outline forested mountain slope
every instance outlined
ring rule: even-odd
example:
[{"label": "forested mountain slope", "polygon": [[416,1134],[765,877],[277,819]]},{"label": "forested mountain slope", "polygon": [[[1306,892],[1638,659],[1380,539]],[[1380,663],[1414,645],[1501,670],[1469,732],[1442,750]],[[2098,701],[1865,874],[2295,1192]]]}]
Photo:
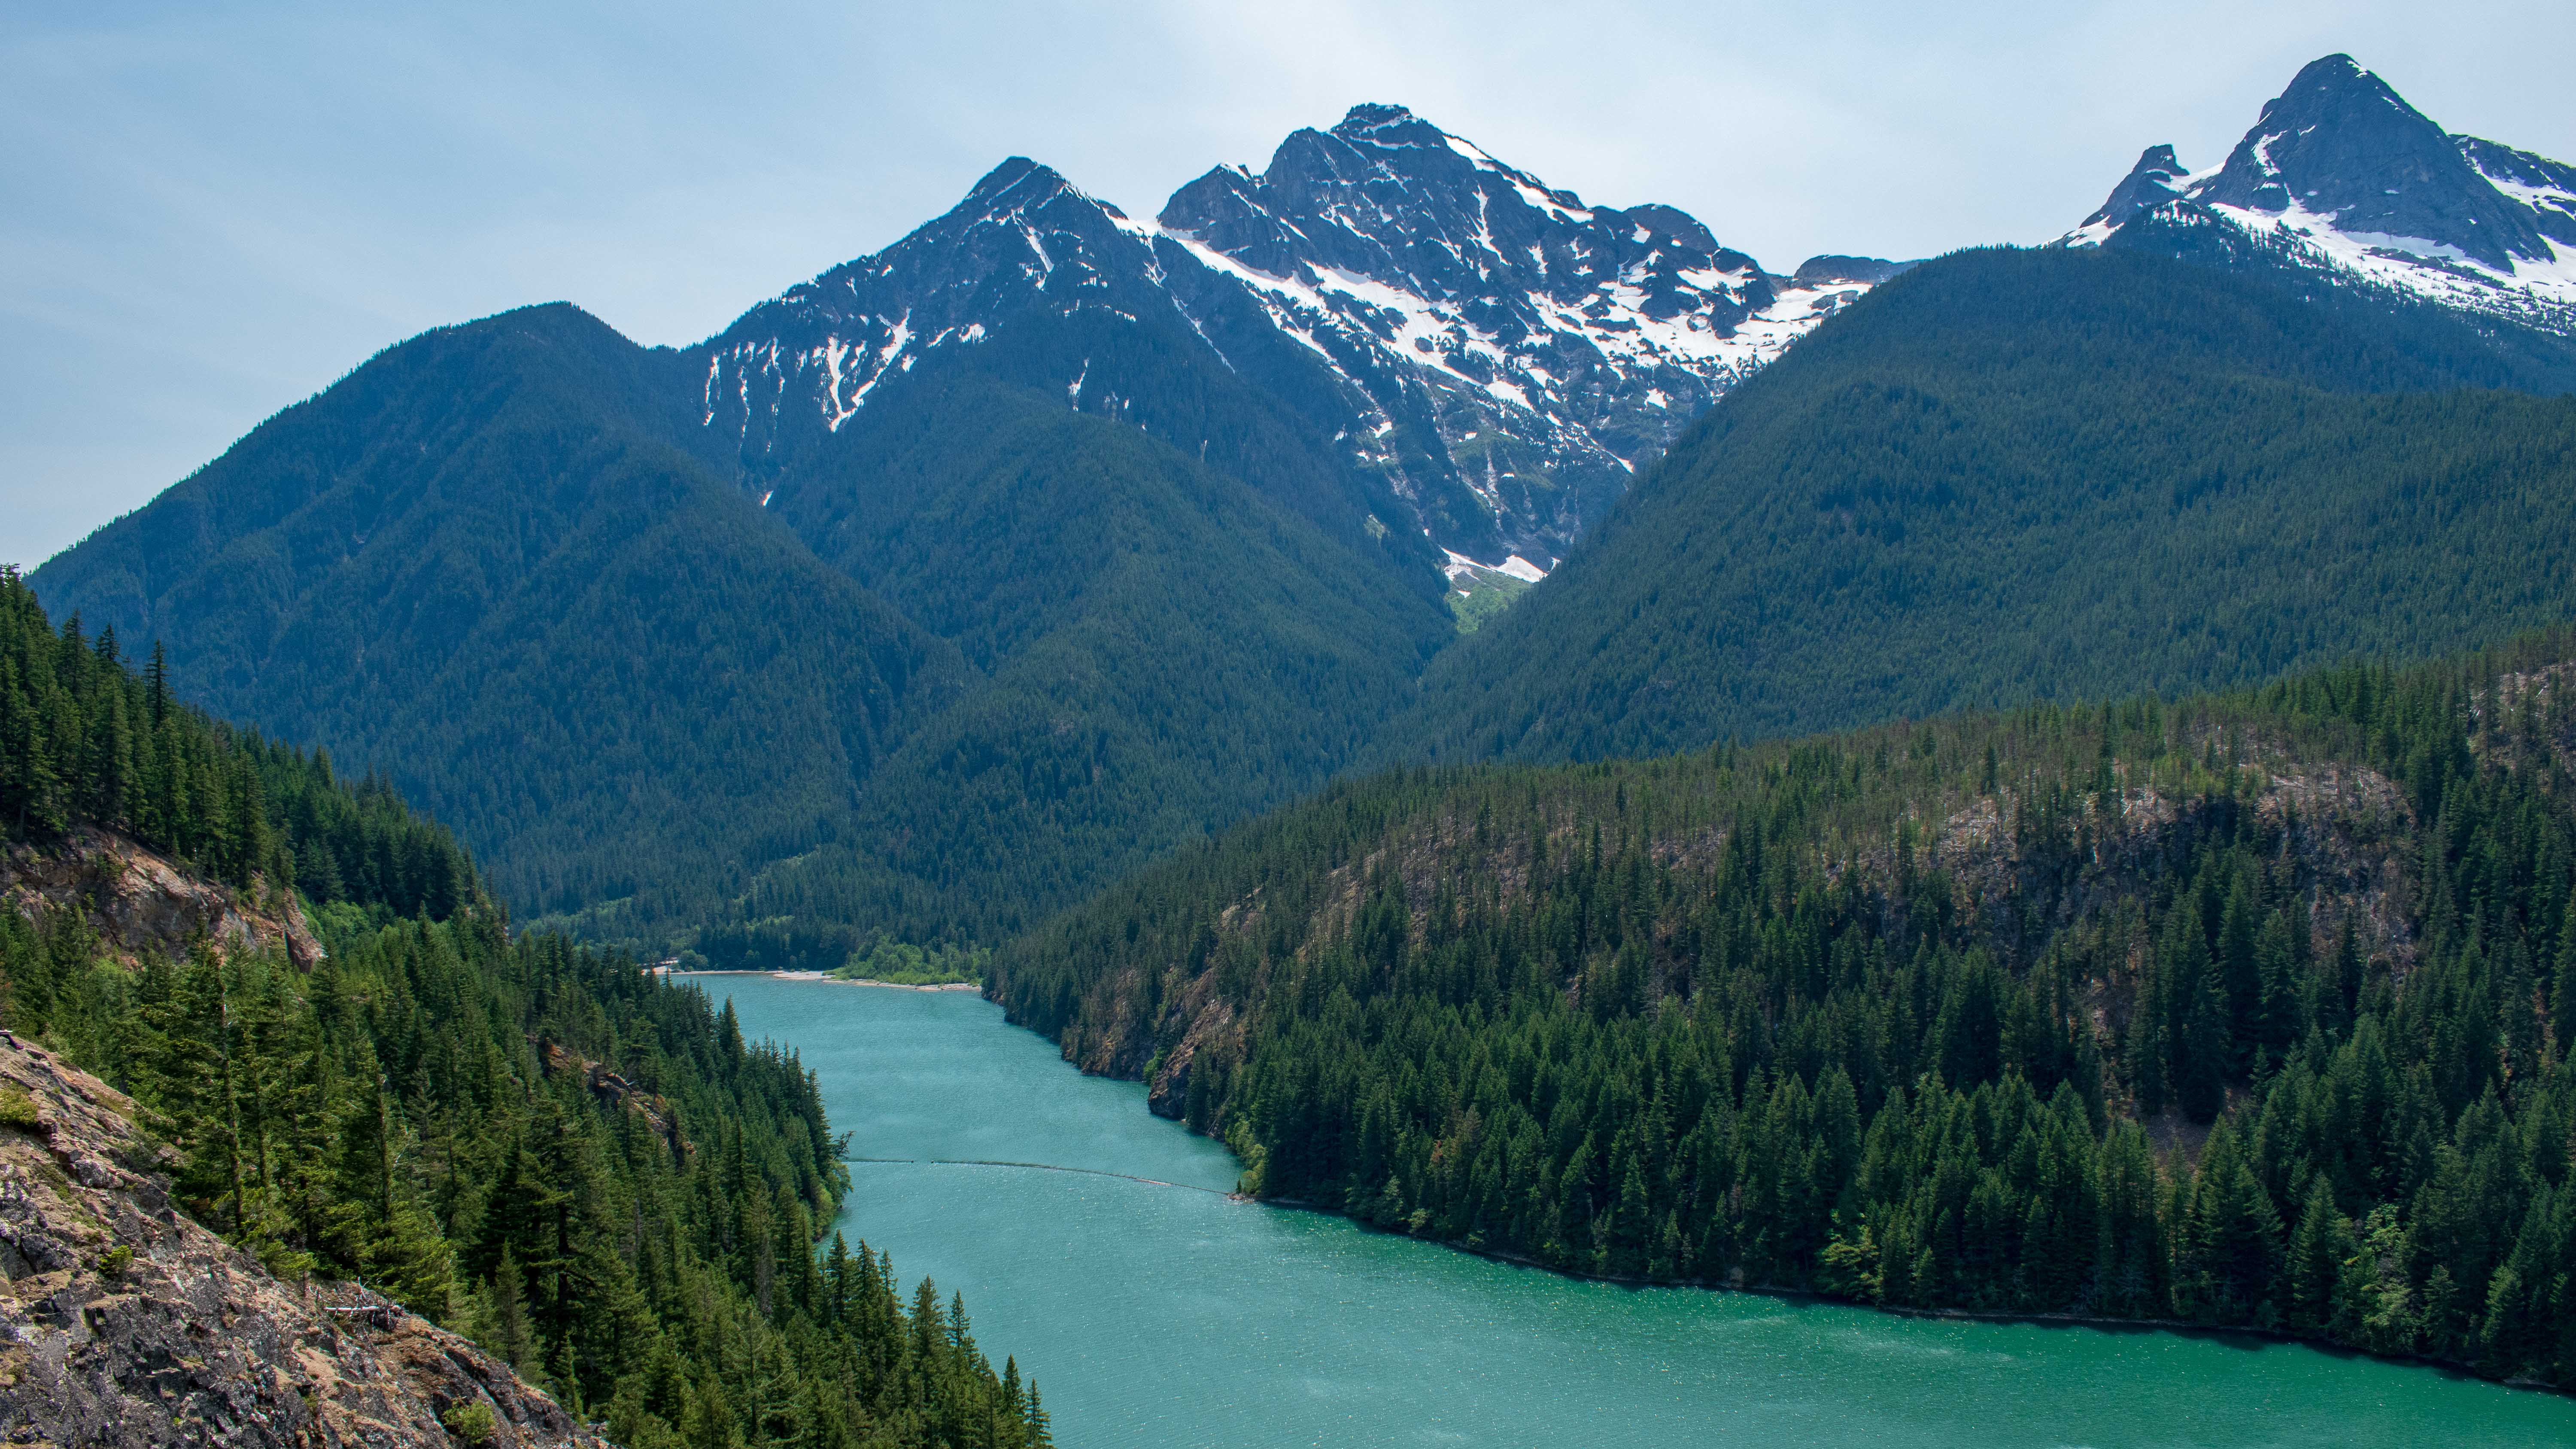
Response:
[{"label": "forested mountain slope", "polygon": [[1514,547],[1549,561],[1698,406],[1892,269],[1843,257],[1774,277],[1669,207],[1592,208],[1393,106],[1289,137],[1267,173],[1211,172],[1146,223],[1015,157],[914,233],[752,308],[719,335],[685,351],[641,350],[571,307],[534,308],[413,339],[260,427],[206,469],[36,571],[51,609],[167,646],[173,680],[223,713],[375,771],[460,830],[521,916],[656,951],[696,944],[721,960],[828,965],[868,935],[992,940],[1154,854],[1322,782],[1406,700],[1424,659],[1453,636],[1442,544],[1504,567]]},{"label": "forested mountain slope", "polygon": [[1435,664],[1415,715],[1392,731],[1388,757],[1539,759],[1651,753],[1983,705],[2249,683],[2361,653],[2420,659],[2565,617],[2576,590],[2576,401],[2511,391],[2552,381],[2530,356],[2436,307],[2301,284],[2297,270],[2220,272],[2142,253],[1975,251],[1932,261],[1877,289],[1711,411],[1546,583]]},{"label": "forested mountain slope", "polygon": [[525,912],[635,897],[651,916],[708,907],[743,864],[797,853],[849,827],[852,792],[923,714],[954,697],[968,677],[955,651],[817,560],[707,464],[680,448],[667,414],[688,396],[669,355],[645,352],[573,308],[557,306],[509,314],[393,347],[323,394],[277,416],[186,482],[48,563],[32,582],[57,613],[165,647],[173,686],[216,712],[383,773],[495,863],[495,885]]},{"label": "forested mountain slope", "polygon": [[[1342,766],[1411,698],[1421,665],[1455,633],[1438,574],[1420,562],[1396,568],[1387,531],[1335,539],[1275,496],[1332,486],[1271,417],[1212,367],[1115,314],[1085,312],[935,360],[894,384],[794,481],[782,480],[769,506],[824,558],[956,644],[983,677],[967,696],[922,725],[859,794],[858,828],[849,839],[763,873],[747,893],[742,918],[859,922],[906,939],[1000,939],[1169,849],[1309,790]],[[1084,413],[1023,384],[1006,368],[1044,352],[1093,355]],[[1183,414],[1181,386],[1164,386],[1150,426],[1131,425],[1117,388],[1138,381],[1203,385],[1201,404]],[[1251,487],[1176,445],[1183,434],[1267,484]],[[847,948],[827,946],[807,964],[834,965]]]},{"label": "forested mountain slope", "polygon": [[[693,947],[723,964],[832,965],[873,938],[989,945],[1152,857],[1372,759],[1578,756],[1672,748],[2031,696],[2248,682],[2367,647],[2428,654],[2553,616],[2565,593],[2564,405],[2460,389],[2576,386],[2566,339],[2327,278],[2275,239],[2133,212],[2091,255],[1954,257],[1932,268],[1823,256],[1779,277],[1670,207],[1592,207],[1396,106],[1367,106],[1285,140],[1264,171],[1212,170],[1143,222],[1016,158],[902,241],[789,289],[693,349],[641,349],[569,306],[534,308],[414,338],[265,424],[195,476],[48,563],[31,580],[52,610],[166,649],[176,687],[222,713],[376,775],[457,829],[521,919],[656,953]],[[2422,150],[2421,117],[2300,154],[2353,188]],[[2488,146],[2449,170],[2488,192],[2555,164]],[[1570,548],[1567,577],[1499,606]],[[1643,466],[1648,481],[1576,548]]]},{"label": "forested mountain slope", "polygon": [[[788,950],[798,964],[834,965],[867,933],[991,940],[1158,852],[1320,783],[1406,700],[1423,661],[1455,632],[1429,547],[1383,525],[1268,400],[1169,336],[1106,307],[1031,318],[892,378],[859,424],[825,437],[759,494],[746,494],[689,449],[706,446],[681,364],[559,306],[517,313],[406,343],[256,432],[195,478],[48,564],[33,581],[50,602],[133,639],[166,638],[172,680],[286,738],[323,743],[459,825],[495,866],[494,886],[529,917],[658,950],[712,921],[711,951]],[[1036,390],[1059,362],[1083,377],[1098,362],[1088,397]]]},{"label": "forested mountain slope", "polygon": [[2563,1385],[2576,1382],[2575,1056],[2576,887],[2576,634],[2563,630],[2432,667],[2347,667],[2232,696],[2025,709],[1628,763],[1412,770],[1344,784],[1157,867],[998,954],[993,993],[1088,1069],[1150,1076],[1155,1106],[1229,1142],[1261,1194],[1343,1210],[1378,1225],[1588,1273],[1811,1289],[1875,1304],[2253,1324]]},{"label": "forested mountain slope", "polygon": [[[169,1201],[282,1279],[354,1280],[469,1337],[625,1446],[778,1442],[1017,1447],[1047,1443],[1044,1412],[1010,1363],[997,1375],[975,1345],[962,1307],[922,1280],[906,1305],[883,1257],[816,1238],[834,1219],[848,1179],[811,1075],[791,1056],[751,1042],[697,990],[547,934],[512,939],[462,851],[378,786],[351,791],[319,760],[214,722],[122,664],[112,640],[53,628],[16,576],[0,572],[0,810],[9,848],[0,880],[0,1023],[66,1056],[148,1108],[171,1150]],[[146,849],[245,913],[286,912],[298,884],[316,897],[326,955],[307,961],[186,930],[101,951],[123,875]],[[12,1218],[23,1247],[39,1250],[96,1330],[43,1345],[113,1419],[126,1367],[162,1372],[145,1337],[168,1319],[118,1306],[129,1267],[143,1289],[168,1282],[169,1263],[77,1255]],[[0,1133],[42,1127],[30,1105],[0,1096]],[[57,1399],[0,1417],[47,1424],[81,1405]],[[489,1403],[483,1417],[447,1420],[466,1443],[493,1433]],[[88,884],[63,895],[20,888],[68,876]],[[57,1394],[36,1376],[0,1393]],[[185,1232],[145,1249],[188,1248]]]}]

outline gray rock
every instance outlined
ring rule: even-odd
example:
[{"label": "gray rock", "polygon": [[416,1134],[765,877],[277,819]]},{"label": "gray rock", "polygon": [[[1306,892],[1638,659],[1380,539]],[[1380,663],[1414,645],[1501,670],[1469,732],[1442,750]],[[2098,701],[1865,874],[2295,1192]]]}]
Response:
[{"label": "gray rock", "polygon": [[[491,1408],[495,1446],[605,1446],[589,1428],[473,1345],[355,1284],[283,1283],[208,1230],[169,1209],[166,1180],[114,1164],[153,1166],[155,1155],[130,1128],[131,1102],[47,1053],[13,1040],[0,1042],[0,1082],[26,1090],[49,1120],[37,1131],[0,1127],[0,1324],[0,1441],[131,1448],[177,1444],[243,1446],[450,1446],[441,1415],[474,1402]],[[107,1271],[118,1247],[131,1254],[119,1271]]]}]

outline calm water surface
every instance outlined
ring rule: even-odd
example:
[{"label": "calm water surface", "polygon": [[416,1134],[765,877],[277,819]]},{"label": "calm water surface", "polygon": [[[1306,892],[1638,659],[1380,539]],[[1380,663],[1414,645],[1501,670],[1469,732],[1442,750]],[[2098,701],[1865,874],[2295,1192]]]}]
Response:
[{"label": "calm water surface", "polygon": [[2576,1401],[2296,1346],[2159,1333],[1928,1321],[1694,1289],[1637,1289],[1577,1282],[1355,1227],[1336,1217],[1227,1201],[1236,1166],[1222,1147],[1146,1112],[1141,1085],[1084,1077],[977,996],[738,976],[700,976],[702,986],[734,1001],[747,1034],[792,1045],[819,1077],[833,1121],[859,1157],[1009,1160],[1160,1179],[1166,1185],[1024,1168],[856,1162],[843,1231],[892,1253],[899,1274],[963,1291],[981,1346],[1036,1377],[1065,1449],[1123,1446],[2172,1446],[2576,1446]]}]

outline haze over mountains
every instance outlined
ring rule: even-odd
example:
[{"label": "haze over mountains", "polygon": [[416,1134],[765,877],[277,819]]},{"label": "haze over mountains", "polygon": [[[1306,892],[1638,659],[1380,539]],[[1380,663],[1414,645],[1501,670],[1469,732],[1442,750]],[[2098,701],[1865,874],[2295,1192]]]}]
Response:
[{"label": "haze over mountains", "polygon": [[[2310,67],[2222,171],[2196,179],[2158,155],[2059,250],[1903,264],[1830,256],[1775,274],[1670,207],[1595,208],[1392,105],[1289,136],[1263,171],[1211,170],[1143,222],[1016,158],[904,241],[784,292],[693,349],[642,349],[564,305],[506,314],[397,345],[33,576],[48,609],[166,645],[173,679],[212,709],[377,769],[463,835],[519,912],[657,947],[712,921],[767,962],[830,963],[868,934],[993,941],[1160,854],[1369,760],[1668,749],[2026,696],[2228,683],[2365,648],[2429,652],[2565,610],[2570,403],[2535,398],[2576,381],[2561,294],[2566,167],[2434,128],[2340,56]],[[1461,645],[1446,574],[1532,576],[1567,566]]]}]

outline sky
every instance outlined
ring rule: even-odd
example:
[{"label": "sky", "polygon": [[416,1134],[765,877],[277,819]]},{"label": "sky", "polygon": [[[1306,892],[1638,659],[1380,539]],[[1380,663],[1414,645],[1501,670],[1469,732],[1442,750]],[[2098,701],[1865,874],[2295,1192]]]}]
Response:
[{"label": "sky", "polygon": [[2451,20],[2417,0],[2123,4],[1881,3],[1343,3],[744,3],[136,4],[8,5],[0,32],[0,562],[29,568],[201,467],[249,429],[410,334],[534,302],[572,300],[642,343],[687,345],[798,281],[887,244],[950,206],[995,162],[1024,153],[1136,215],[1215,163],[1263,164],[1280,139],[1365,101],[1394,102],[1596,204],[1675,204],[1776,271],[1822,251],[1910,258],[1992,241],[2040,243],[2083,219],[2150,143],[2173,142],[2191,167],[2214,163],[2307,60],[2348,51],[2445,127],[2576,161],[2563,58],[2576,51],[2576,4],[2498,0]]}]

